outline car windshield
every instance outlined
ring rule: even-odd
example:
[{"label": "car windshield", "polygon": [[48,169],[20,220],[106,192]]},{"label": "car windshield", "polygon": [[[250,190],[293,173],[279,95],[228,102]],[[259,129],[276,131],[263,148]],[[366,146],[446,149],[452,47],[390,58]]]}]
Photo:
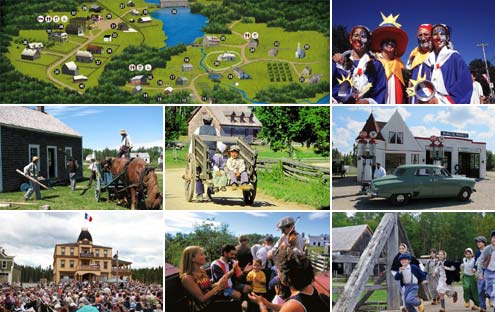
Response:
[{"label": "car windshield", "polygon": [[404,176],[406,174],[407,170],[406,168],[396,168],[393,174],[396,176]]}]

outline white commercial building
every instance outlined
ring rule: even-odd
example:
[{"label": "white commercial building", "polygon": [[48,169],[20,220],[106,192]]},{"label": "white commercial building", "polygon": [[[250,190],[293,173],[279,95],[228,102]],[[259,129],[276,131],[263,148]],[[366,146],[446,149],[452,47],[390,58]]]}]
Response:
[{"label": "white commercial building", "polygon": [[[373,130],[376,134],[374,149],[375,156],[372,162],[373,167],[379,162],[385,169],[387,173],[391,175],[398,166],[406,164],[433,164],[432,152],[430,137],[415,137],[397,110],[387,122],[376,121],[372,113],[369,117],[361,132],[368,135],[365,140],[369,142],[369,135]],[[441,133],[432,133],[431,136],[443,137],[443,146],[444,156],[441,162],[446,169],[453,174],[476,178],[485,178],[486,172],[486,143],[482,142],[476,142],[468,138],[468,133],[459,133],[447,131],[441,131]],[[357,179],[360,183],[362,177],[364,160],[358,158],[358,170]],[[373,148],[368,142],[366,149]],[[361,140],[358,136],[356,143]]]}]

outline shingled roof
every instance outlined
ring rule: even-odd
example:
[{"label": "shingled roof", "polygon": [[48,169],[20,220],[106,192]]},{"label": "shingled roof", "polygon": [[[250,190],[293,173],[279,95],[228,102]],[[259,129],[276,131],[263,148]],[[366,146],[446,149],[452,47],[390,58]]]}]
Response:
[{"label": "shingled roof", "polygon": [[349,251],[353,250],[354,245],[363,234],[364,232],[368,231],[372,232],[368,225],[364,224],[362,225],[348,226],[344,227],[332,228],[332,252],[339,251]]},{"label": "shingled roof", "polygon": [[[209,112],[215,120],[217,120],[220,125],[238,126],[247,127],[262,127],[261,123],[252,112],[249,107],[241,106],[232,106],[228,107],[224,106],[214,106],[210,107],[205,107]],[[191,112],[190,119],[189,117],[188,122],[189,122],[195,114],[199,111],[201,107],[199,107]],[[243,112],[246,122],[240,123],[239,118]],[[232,122],[232,116],[234,113],[236,118],[237,117],[235,122]],[[249,117],[253,114],[252,123],[249,122]]]},{"label": "shingled roof", "polygon": [[0,125],[8,126],[49,133],[53,133],[76,137],[82,137],[80,134],[61,121],[49,114],[41,112],[31,108],[9,105],[9,106],[0,106]]}]

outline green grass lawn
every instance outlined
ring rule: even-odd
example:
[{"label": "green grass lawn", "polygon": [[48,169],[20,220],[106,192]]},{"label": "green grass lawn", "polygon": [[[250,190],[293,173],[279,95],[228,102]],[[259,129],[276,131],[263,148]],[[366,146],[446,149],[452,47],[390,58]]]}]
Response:
[{"label": "green grass lawn", "polygon": [[[0,203],[8,202],[23,203],[21,204],[15,204],[10,208],[0,208],[1,209],[38,209],[44,205],[49,205],[51,210],[62,210],[106,210],[129,209],[126,207],[117,205],[115,202],[108,201],[108,195],[106,192],[102,194],[99,203],[95,198],[95,185],[94,181],[91,188],[87,189],[89,171],[85,168],[85,178],[78,180],[76,191],[71,191],[70,186],[56,186],[52,189],[48,190],[41,189],[42,200],[35,200],[35,194],[32,195],[30,199],[25,206],[23,197],[24,193],[19,191],[15,192],[0,193]],[[157,176],[160,189],[163,189],[163,176],[162,172],[157,172]]]},{"label": "green grass lawn", "polygon": [[304,182],[289,178],[277,172],[270,172],[258,170],[258,189],[265,193],[270,195],[278,199],[288,202],[295,202],[308,205],[318,209],[329,209],[330,205],[330,187],[319,182],[318,181]]}]

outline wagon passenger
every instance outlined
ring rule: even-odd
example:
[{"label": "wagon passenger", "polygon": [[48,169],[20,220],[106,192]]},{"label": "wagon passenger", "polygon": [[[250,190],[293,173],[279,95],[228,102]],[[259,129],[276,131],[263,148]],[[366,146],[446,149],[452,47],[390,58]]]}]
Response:
[{"label": "wagon passenger", "polygon": [[225,171],[226,160],[223,154],[226,152],[227,146],[221,142],[217,143],[217,148],[216,153],[212,156],[213,178],[212,178],[214,190],[216,192],[220,191],[226,191],[226,186],[228,183],[228,179],[227,175]]},{"label": "wagon passenger", "polygon": [[243,159],[239,158],[240,148],[238,145],[232,145],[229,150],[230,156],[227,162],[226,166],[230,179],[233,189],[237,189],[240,182],[242,190],[248,190],[250,189],[248,176],[246,171],[246,167]]}]

